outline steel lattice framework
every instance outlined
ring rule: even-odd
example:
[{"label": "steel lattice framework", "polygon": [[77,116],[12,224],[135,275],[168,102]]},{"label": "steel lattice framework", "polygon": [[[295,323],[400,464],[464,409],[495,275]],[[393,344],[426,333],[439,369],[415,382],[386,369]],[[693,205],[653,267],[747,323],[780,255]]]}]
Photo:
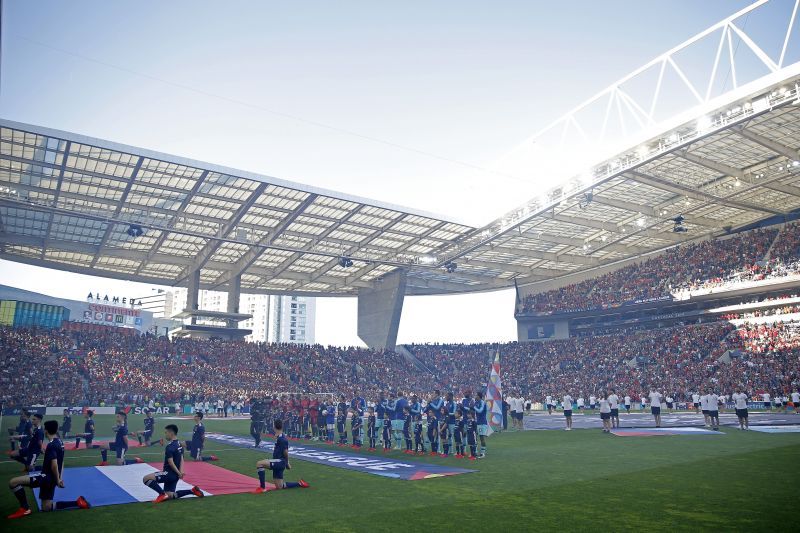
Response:
[{"label": "steel lattice framework", "polygon": [[[240,274],[243,292],[349,296],[376,285],[387,274],[401,267],[408,272],[407,293],[416,294],[472,292],[546,280],[628,259],[800,209],[800,31],[797,26],[799,0],[782,21],[779,46],[769,47],[745,31],[744,18],[771,4],[762,0],[735,14],[631,73],[538,133],[530,142],[553,152],[587,154],[593,164],[580,173],[568,174],[563,184],[479,229],[438,216],[263,176],[65,132],[4,120],[0,121],[0,258],[87,274],[167,285],[186,285],[190,272],[201,270],[201,287],[223,289]],[[659,113],[671,74],[690,98],[668,113]],[[685,65],[685,53],[713,41],[710,63]],[[672,217],[684,216],[687,233],[673,233]],[[702,86],[693,80],[692,71],[706,73]],[[129,236],[131,225],[142,227],[144,235]],[[641,95],[643,77],[655,80]],[[728,87],[717,80],[724,69]]]}]

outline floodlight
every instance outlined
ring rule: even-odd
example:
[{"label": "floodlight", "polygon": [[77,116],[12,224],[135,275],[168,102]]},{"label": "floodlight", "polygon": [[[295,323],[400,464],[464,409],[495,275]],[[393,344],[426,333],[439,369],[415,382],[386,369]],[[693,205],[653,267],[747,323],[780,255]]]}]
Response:
[{"label": "floodlight", "polygon": [[141,236],[145,233],[143,228],[139,225],[135,224],[130,224],[126,232],[130,237],[136,238]]}]

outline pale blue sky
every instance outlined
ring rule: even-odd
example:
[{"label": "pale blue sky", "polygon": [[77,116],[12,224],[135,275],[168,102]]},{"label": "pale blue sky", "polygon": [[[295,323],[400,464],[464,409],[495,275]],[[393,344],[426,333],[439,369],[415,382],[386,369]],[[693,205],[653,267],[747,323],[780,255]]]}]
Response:
[{"label": "pale blue sky", "polygon": [[[56,128],[216,163],[447,215],[476,224],[487,223],[543,186],[534,179],[521,182],[454,162],[488,168],[509,149],[581,101],[648,60],[749,3],[745,1],[478,2],[474,1],[338,2],[56,1],[4,0],[0,114],[5,118]],[[407,298],[399,341],[506,340],[514,338],[513,293],[504,291],[479,296]],[[98,281],[53,271],[44,276],[35,268],[0,261],[0,278],[6,283],[65,297],[82,298],[91,286],[125,293],[142,292],[115,281]],[[321,300],[318,307],[317,340],[326,343],[355,343],[355,300]],[[337,129],[387,142],[375,142]]]}]

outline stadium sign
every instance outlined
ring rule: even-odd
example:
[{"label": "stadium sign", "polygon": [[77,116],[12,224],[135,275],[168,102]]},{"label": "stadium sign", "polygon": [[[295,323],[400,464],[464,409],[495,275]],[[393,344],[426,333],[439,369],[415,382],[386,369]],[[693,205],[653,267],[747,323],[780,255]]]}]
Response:
[{"label": "stadium sign", "polygon": [[99,303],[90,303],[82,310],[81,316],[82,322],[96,324],[112,326],[133,328],[141,330],[143,322],[141,310]]},{"label": "stadium sign", "polygon": [[[94,293],[90,292],[85,299],[90,302],[99,302],[116,305],[122,304],[123,305],[130,305],[131,307],[136,306],[137,302],[135,298],[121,297],[115,296],[109,297],[108,293],[101,297],[100,292]],[[137,303],[141,306],[141,301]]]},{"label": "stadium sign", "polygon": [[163,406],[150,408],[149,406],[127,406],[122,410],[127,414],[131,414],[140,415],[145,413],[145,409],[150,409],[153,413],[158,414],[173,414],[174,410],[168,406]]},{"label": "stadium sign", "polygon": [[[398,479],[415,480],[456,475],[476,471],[442,465],[425,464],[413,462],[406,462],[389,458],[326,450],[309,446],[299,446],[291,445],[290,450],[290,457],[296,459],[334,467]],[[241,436],[229,435],[214,433],[206,433],[208,439],[234,446],[272,453],[274,446],[273,441],[262,441],[258,448],[254,448],[252,439]]]},{"label": "stadium sign", "polygon": [[45,416],[46,411],[46,407],[42,406],[38,406],[36,407],[21,407],[5,408],[1,411],[3,416],[17,416],[21,415],[23,409],[27,410],[31,415],[37,413]]}]

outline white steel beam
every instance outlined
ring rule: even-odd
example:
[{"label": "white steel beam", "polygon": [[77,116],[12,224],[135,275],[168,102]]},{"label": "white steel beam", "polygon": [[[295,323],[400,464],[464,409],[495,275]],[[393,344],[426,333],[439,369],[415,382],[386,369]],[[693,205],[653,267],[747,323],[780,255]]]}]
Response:
[{"label": "white steel beam", "polygon": [[794,161],[800,160],[800,152],[796,149],[790,147],[747,129],[743,127],[736,127],[732,130],[741,136],[772,151],[777,154],[788,158]]}]

